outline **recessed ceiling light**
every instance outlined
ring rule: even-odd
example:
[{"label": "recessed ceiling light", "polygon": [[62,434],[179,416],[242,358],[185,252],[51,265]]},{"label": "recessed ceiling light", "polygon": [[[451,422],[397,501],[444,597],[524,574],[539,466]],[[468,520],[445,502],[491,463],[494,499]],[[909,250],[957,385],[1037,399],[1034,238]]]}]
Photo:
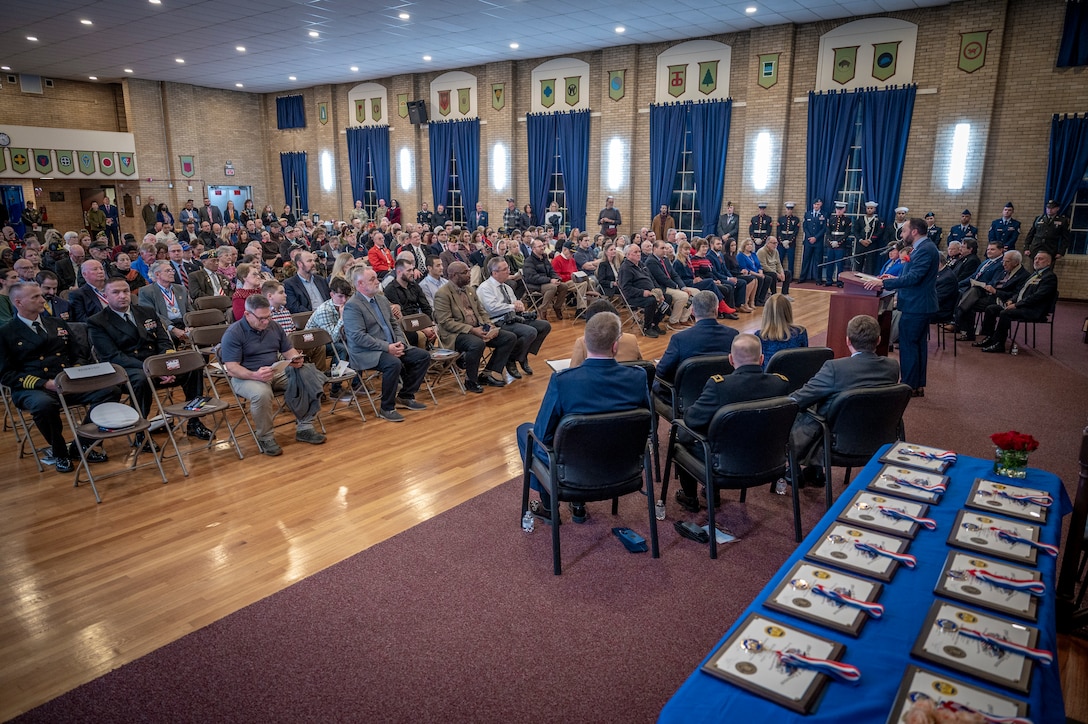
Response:
[{"label": "recessed ceiling light", "polygon": [[351,66],[350,69],[353,72],[358,72],[359,70],[358,66]]},{"label": "recessed ceiling light", "polygon": [[292,81],[296,81],[298,77],[294,76],[289,76],[289,80]]},{"label": "recessed ceiling light", "polygon": [[519,48],[519,44],[515,42],[513,42],[508,45],[512,49],[517,49]]},{"label": "recessed ceiling light", "polygon": [[757,8],[754,6],[750,6],[745,8],[745,12],[748,14],[753,14],[757,12]]},{"label": "recessed ceiling light", "polygon": [[134,72],[133,69],[129,68],[125,68],[124,71],[126,73],[130,73],[130,74]]},{"label": "recessed ceiling light", "polygon": [[159,5],[161,4],[161,0],[149,0],[150,4]]},{"label": "recessed ceiling light", "polygon": [[243,46],[236,46],[236,51],[241,52],[245,52],[246,50],[247,49]]},{"label": "recessed ceiling light", "polygon": [[319,32],[317,31],[312,30],[307,34],[311,37],[315,38],[319,37]]},{"label": "recessed ceiling light", "polygon": [[0,70],[6,71],[10,71],[12,67],[4,65],[6,66],[0,66]]},{"label": "recessed ceiling light", "polygon": [[626,28],[623,26],[618,26],[614,29],[617,34],[621,34],[625,32]]},{"label": "recessed ceiling light", "polygon": [[93,81],[94,81],[98,80],[97,76],[89,76],[89,79]]},{"label": "recessed ceiling light", "polygon": [[88,19],[82,19],[80,20],[81,24],[89,26],[94,24],[92,21]]},{"label": "recessed ceiling light", "polygon": [[425,55],[421,58],[425,61],[431,61],[432,59],[433,58],[429,55]]},{"label": "recessed ceiling light", "polygon": [[410,14],[406,12],[400,12],[398,16],[401,20],[406,20],[410,19]]},{"label": "recessed ceiling light", "polygon": [[183,64],[185,63],[185,60],[181,58],[176,58],[175,61],[176,63]]},{"label": "recessed ceiling light", "polygon": [[33,42],[37,42],[38,38],[34,36],[28,36],[25,38],[29,41]]},{"label": "recessed ceiling light", "polygon": [[236,83],[235,86],[239,88],[243,88],[244,87],[242,83]]}]

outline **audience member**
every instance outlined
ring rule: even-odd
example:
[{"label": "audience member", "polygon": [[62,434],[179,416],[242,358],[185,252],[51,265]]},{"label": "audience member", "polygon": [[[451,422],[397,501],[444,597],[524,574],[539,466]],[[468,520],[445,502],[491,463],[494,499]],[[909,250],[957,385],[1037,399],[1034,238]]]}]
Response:
[{"label": "audience member", "polygon": [[84,262],[80,267],[80,272],[84,280],[83,285],[70,292],[68,299],[72,320],[76,322],[86,322],[106,306],[105,288],[106,274],[104,267],[101,262],[92,259]]},{"label": "audience member", "polygon": [[641,309],[643,313],[643,330],[646,337],[658,338],[665,331],[658,326],[669,306],[664,303],[664,294],[647,271],[641,264],[642,252],[639,245],[632,243],[627,248],[625,261],[621,264],[618,279],[618,286],[626,302],[634,309]]},{"label": "audience member", "polygon": [[[643,359],[637,338],[634,334],[624,332],[620,336],[614,356],[617,362],[629,362]],[[617,311],[611,303],[604,299],[600,299],[588,305],[585,316],[587,323],[594,315],[606,312],[619,315]],[[576,367],[582,364],[587,358],[587,352],[584,337],[579,337],[574,344],[569,365],[571,367]]]},{"label": "audience member", "polygon": [[643,257],[644,266],[659,289],[669,298],[670,308],[670,314],[668,324],[674,326],[687,323],[692,313],[690,305],[690,299],[698,290],[694,288],[686,288],[676,273],[671,262],[667,257],[671,247],[667,242],[659,240],[650,244],[653,253]]},{"label": "audience member", "polygon": [[43,315],[67,321],[70,319],[70,308],[68,302],[59,296],[59,283],[57,275],[49,271],[41,271],[37,276],[37,281],[40,286],[44,299]]},{"label": "audience member", "polygon": [[287,294],[287,306],[291,313],[311,312],[330,297],[328,284],[324,277],[316,274],[316,258],[311,251],[302,251],[296,257],[296,274],[284,280],[284,284]]},{"label": "audience member", "polygon": [[491,275],[477,289],[478,298],[489,316],[493,325],[514,334],[517,339],[506,366],[506,373],[516,379],[521,378],[517,364],[526,375],[532,375],[533,371],[528,362],[528,354],[536,355],[551,330],[551,325],[545,320],[537,319],[535,314],[527,312],[522,302],[518,301],[511,287],[506,283],[510,276],[509,264],[502,256],[493,256],[488,264]]},{"label": "audience member", "polygon": [[420,281],[420,286],[427,298],[430,305],[433,310],[435,293],[442,287],[450,282],[445,276],[443,263],[440,257],[432,255],[427,258],[427,275]]},{"label": "audience member", "polygon": [[961,295],[954,312],[954,329],[958,334],[961,341],[975,342],[976,335],[975,312],[984,312],[992,305],[996,304],[1002,306],[1019,292],[1029,275],[1022,265],[1022,254],[1015,250],[1010,250],[1003,253],[1001,267],[1003,273],[990,284],[970,285]]},{"label": "audience member", "polygon": [[771,235],[764,246],[758,251],[756,256],[764,274],[766,288],[762,297],[756,300],[761,303],[765,303],[767,296],[778,293],[778,283],[782,282],[782,294],[789,297],[789,290],[792,279],[792,272],[784,267],[779,249],[779,239]]},{"label": "audience member", "polygon": [[656,366],[656,379],[671,383],[680,364],[690,358],[702,355],[727,355],[738,333],[735,329],[720,324],[716,321],[718,301],[713,292],[703,290],[696,292],[692,299],[692,309],[696,322],[691,328],[679,332],[672,336],[665,351]]},{"label": "audience member", "polygon": [[1029,276],[1014,297],[991,305],[986,309],[981,331],[988,336],[982,341],[982,351],[990,353],[1003,353],[1012,321],[1021,321],[1030,322],[1043,320],[1053,307],[1058,295],[1058,282],[1052,268],[1053,259],[1049,251],[1036,248],[1033,258],[1034,273]]},{"label": "audience member", "polygon": [[768,298],[762,315],[761,328],[755,335],[761,340],[764,370],[777,351],[784,349],[801,348],[810,346],[806,327],[793,324],[793,311],[791,299],[782,294],[773,294]]}]

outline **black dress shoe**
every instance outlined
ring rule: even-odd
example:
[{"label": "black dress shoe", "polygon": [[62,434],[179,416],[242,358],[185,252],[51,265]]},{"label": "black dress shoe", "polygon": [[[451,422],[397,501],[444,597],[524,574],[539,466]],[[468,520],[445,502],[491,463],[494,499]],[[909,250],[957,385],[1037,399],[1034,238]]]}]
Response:
[{"label": "black dress shoe", "polygon": [[187,436],[198,438],[202,440],[208,441],[212,439],[213,435],[212,431],[205,426],[198,420],[193,420],[188,423],[187,432]]},{"label": "black dress shoe", "polygon": [[991,346],[996,341],[993,337],[989,336],[981,340],[976,342],[972,342],[972,347],[984,347]]},{"label": "black dress shoe", "polygon": [[675,496],[677,503],[686,510],[693,513],[698,513],[701,507],[701,506],[697,497],[688,496],[683,490],[677,490]]},{"label": "black dress shoe", "polygon": [[499,380],[488,374],[481,374],[478,378],[478,383],[479,385],[495,387],[505,387],[505,381]]},{"label": "black dress shoe", "polygon": [[509,375],[515,379],[522,379],[522,375],[518,370],[516,364],[512,363],[506,366],[506,370]]},{"label": "black dress shoe", "polygon": [[802,487],[824,487],[826,483],[825,473],[822,467],[813,465],[802,469],[801,479],[802,481]]},{"label": "black dress shoe", "polygon": [[151,440],[142,432],[136,434],[132,447],[137,449],[141,453],[149,453],[153,452]]},{"label": "black dress shoe", "polygon": [[72,460],[66,457],[55,458],[55,470],[59,473],[69,473],[74,470],[74,466]]},{"label": "black dress shoe", "polygon": [[924,397],[925,393],[924,388],[917,388],[912,390],[911,397]]},{"label": "black dress shoe", "polygon": [[[90,450],[85,452],[85,456],[88,463],[100,463],[108,461],[108,456],[106,453],[95,450]],[[75,443],[69,445],[69,459],[75,459],[79,458],[79,451]]]},{"label": "black dress shoe", "polygon": [[1005,347],[1003,342],[995,342],[995,343],[982,347],[981,351],[985,353],[1005,353]]},{"label": "black dress shoe", "polygon": [[527,361],[519,363],[524,374],[530,376],[534,374],[532,369],[529,365]]},{"label": "black dress shoe", "polygon": [[471,392],[477,394],[482,394],[484,390],[479,384],[470,381],[465,383],[465,388],[467,392]]},{"label": "black dress shoe", "polygon": [[659,332],[655,328],[651,327],[648,327],[643,330],[646,337],[651,338],[657,338],[661,336]]}]

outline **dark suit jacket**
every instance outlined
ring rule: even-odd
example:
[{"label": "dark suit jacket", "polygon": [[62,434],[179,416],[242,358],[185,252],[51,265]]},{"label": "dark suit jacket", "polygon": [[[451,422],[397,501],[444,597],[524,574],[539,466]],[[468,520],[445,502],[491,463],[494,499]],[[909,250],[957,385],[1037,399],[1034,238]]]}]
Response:
[{"label": "dark suit jacket", "polygon": [[70,292],[68,299],[70,310],[70,321],[86,322],[93,316],[102,310],[104,306],[92,287],[85,284]]},{"label": "dark suit jacket", "polygon": [[[159,318],[165,328],[169,329],[171,325],[171,320],[168,314],[167,306],[160,288],[155,282],[139,289],[138,296],[138,304],[152,312]],[[179,284],[172,284],[171,289],[178,304],[180,315],[179,319],[183,320],[186,313],[194,310],[189,300],[187,289]]]},{"label": "dark suit jacket", "polygon": [[613,297],[617,292],[617,273],[607,261],[603,261],[598,266],[595,273],[598,282],[606,296]]},{"label": "dark suit jacket", "polygon": [[51,314],[49,309],[43,310],[43,315],[67,321],[71,319],[71,312],[69,302],[57,296],[49,303],[52,308]]},{"label": "dark suit jacket", "polygon": [[525,263],[522,271],[524,284],[531,291],[539,291],[542,286],[548,284],[553,278],[557,280],[558,276],[550,262],[546,257],[542,259],[531,253],[525,257]]},{"label": "dark suit jacket", "polygon": [[223,221],[222,213],[217,206],[212,205],[210,206],[202,206],[198,209],[199,217],[201,222],[206,221],[213,224],[218,223],[222,225]]},{"label": "dark suit jacket", "polygon": [[629,303],[634,304],[638,302],[644,297],[643,292],[657,288],[653,279],[647,271],[640,266],[625,259],[620,266],[618,285],[622,293]]},{"label": "dark suit jacket", "polygon": [[551,376],[534,425],[534,434],[545,444],[551,444],[560,420],[567,414],[586,414],[627,411],[637,409],[650,409],[645,373],[642,369],[620,365],[613,359],[590,358],[577,367],[566,369]]},{"label": "dark suit jacket", "polygon": [[58,277],[58,292],[68,289],[72,289],[77,283],[77,271],[70,257],[66,254],[55,263],[55,272]]},{"label": "dark suit jacket", "polygon": [[1032,275],[1026,280],[1023,290],[1023,297],[1017,302],[1013,296],[1016,308],[1028,319],[1041,319],[1048,313],[1058,294],[1058,279],[1050,267],[1037,275]]},{"label": "dark suit jacket", "polygon": [[[209,272],[205,269],[194,271],[189,274],[189,293],[191,298],[195,300],[202,297],[215,295],[209,276]],[[225,277],[216,272],[220,283],[221,295],[231,295],[233,291],[231,284]]]},{"label": "dark suit jacket", "polygon": [[658,363],[655,376],[668,382],[673,380],[676,370],[683,361],[698,355],[725,355],[730,352],[733,339],[739,334],[737,330],[727,326],[718,324],[715,319],[704,319],[696,322],[695,326],[672,335],[666,350]]},{"label": "dark suit jacket", "polygon": [[954,268],[958,282],[968,278],[975,273],[981,264],[981,260],[977,254],[972,254],[964,256]]},{"label": "dark suit jacket", "polygon": [[935,321],[947,322],[952,319],[959,295],[958,282],[954,271],[945,267],[937,273],[936,289],[938,300],[938,310],[934,317]]},{"label": "dark suit jacket", "polygon": [[91,342],[100,361],[118,364],[129,372],[142,373],[142,361],[156,354],[162,354],[173,348],[168,334],[157,317],[147,309],[135,305],[130,308],[136,322],[134,327],[108,307],[88,320],[88,330]]},{"label": "dark suit jacket", "polygon": [[479,228],[485,228],[489,226],[489,216],[487,211],[482,211],[480,212],[472,211],[469,217],[469,230],[473,231]]},{"label": "dark suit jacket", "polygon": [[[287,296],[286,306],[292,314],[310,311],[314,311],[312,305],[310,297],[301,278],[297,274],[286,278],[283,282]],[[331,293],[327,282],[324,278],[314,273],[311,278],[322,297],[323,301],[330,299]]]},{"label": "dark suit jacket", "polygon": [[43,389],[47,381],[53,379],[64,369],[90,360],[90,351],[81,337],[73,332],[66,322],[42,315],[39,320],[48,335],[44,338],[38,335],[19,319],[14,319],[0,329],[0,382],[14,391],[23,390]]},{"label": "dark suit jacket", "polygon": [[[342,316],[350,366],[357,371],[373,369],[379,364],[381,353],[388,351],[388,346],[382,326],[374,314],[370,303],[361,294],[356,293],[348,300],[343,309]],[[407,340],[399,324],[393,320],[390,302],[380,293],[374,298],[393,334],[395,342],[399,342],[409,346]]]},{"label": "dark suit jacket", "polygon": [[924,238],[916,244],[910,255],[910,260],[905,264],[899,277],[884,280],[883,288],[898,291],[897,309],[904,314],[934,314],[938,309],[936,286],[936,279],[939,266],[939,253],[931,240]]},{"label": "dark suit jacket", "polygon": [[1009,300],[1016,296],[1020,289],[1028,279],[1030,274],[1027,270],[1022,267],[1018,267],[1008,281],[1002,282],[1003,274],[999,276],[997,280],[992,284],[995,288],[995,295],[999,301]]},{"label": "dark suit jacket", "polygon": [[671,263],[666,259],[662,259],[652,254],[650,257],[644,260],[646,267],[657,286],[663,290],[670,288],[675,289],[679,289],[683,287],[676,275]]},{"label": "dark suit jacket", "polygon": [[899,381],[899,363],[893,359],[879,356],[872,352],[860,352],[850,357],[830,360],[824,363],[818,372],[801,388],[790,395],[802,409],[815,405],[819,413],[824,413],[837,394],[852,389],[876,387],[895,384]]},{"label": "dark suit jacket", "polygon": [[789,383],[785,377],[776,373],[764,373],[760,365],[742,365],[729,375],[714,375],[708,380],[699,397],[685,413],[684,423],[696,433],[705,433],[717,411],[724,405],[783,396],[788,393]]}]

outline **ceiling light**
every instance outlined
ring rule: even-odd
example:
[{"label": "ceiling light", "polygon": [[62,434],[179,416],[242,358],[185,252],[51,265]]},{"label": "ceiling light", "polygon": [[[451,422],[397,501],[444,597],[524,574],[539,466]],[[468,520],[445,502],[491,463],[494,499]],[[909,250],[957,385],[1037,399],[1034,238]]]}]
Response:
[{"label": "ceiling light", "polygon": [[185,60],[181,58],[176,58],[175,61],[176,63],[183,64],[185,63]]},{"label": "ceiling light", "polygon": [[129,73],[130,74],[134,72],[133,69],[129,68],[125,68],[124,71],[125,73]]},{"label": "ceiling light", "polygon": [[296,81],[298,77],[294,76],[289,76],[289,80],[292,81]]},{"label": "ceiling light", "polygon": [[359,70],[358,66],[351,66],[350,69],[353,72],[358,72]]},{"label": "ceiling light", "polygon": [[0,66],[0,70],[6,71],[10,71],[12,67],[4,65],[6,66]]},{"label": "ceiling light", "polygon": [[161,4],[161,0],[149,0],[150,4],[159,5]]},{"label": "ceiling light", "polygon": [[750,6],[745,8],[745,12],[748,14],[753,14],[757,12],[757,8],[754,6]]},{"label": "ceiling light", "polygon": [[403,20],[407,20],[411,18],[410,17],[409,13],[405,12],[401,12],[398,16],[398,17]]},{"label": "ceiling light", "polygon": [[89,26],[93,25],[92,21],[88,19],[82,19],[80,20],[81,24]]},{"label": "ceiling light", "polygon": [[319,33],[318,31],[311,30],[308,34],[310,37],[315,38],[319,37]]},{"label": "ceiling light", "polygon": [[245,52],[246,50],[247,49],[243,46],[236,46],[236,51],[241,52]]},{"label": "ceiling light", "polygon": [[244,87],[242,83],[236,83],[235,86],[239,88],[243,88]]},{"label": "ceiling light", "polygon": [[431,61],[432,59],[433,58],[429,55],[425,55],[421,58],[425,61]]},{"label": "ceiling light", "polygon": [[25,38],[29,41],[33,42],[37,42],[38,38],[34,36],[28,36]]},{"label": "ceiling light", "polygon": [[614,29],[617,34],[621,34],[625,32],[626,28],[623,26],[618,26]]},{"label": "ceiling light", "polygon": [[513,42],[509,44],[510,49],[515,49],[515,50],[519,48],[519,44],[515,42]]},{"label": "ceiling light", "polygon": [[97,76],[89,76],[89,79],[93,81],[94,81],[98,80]]}]

